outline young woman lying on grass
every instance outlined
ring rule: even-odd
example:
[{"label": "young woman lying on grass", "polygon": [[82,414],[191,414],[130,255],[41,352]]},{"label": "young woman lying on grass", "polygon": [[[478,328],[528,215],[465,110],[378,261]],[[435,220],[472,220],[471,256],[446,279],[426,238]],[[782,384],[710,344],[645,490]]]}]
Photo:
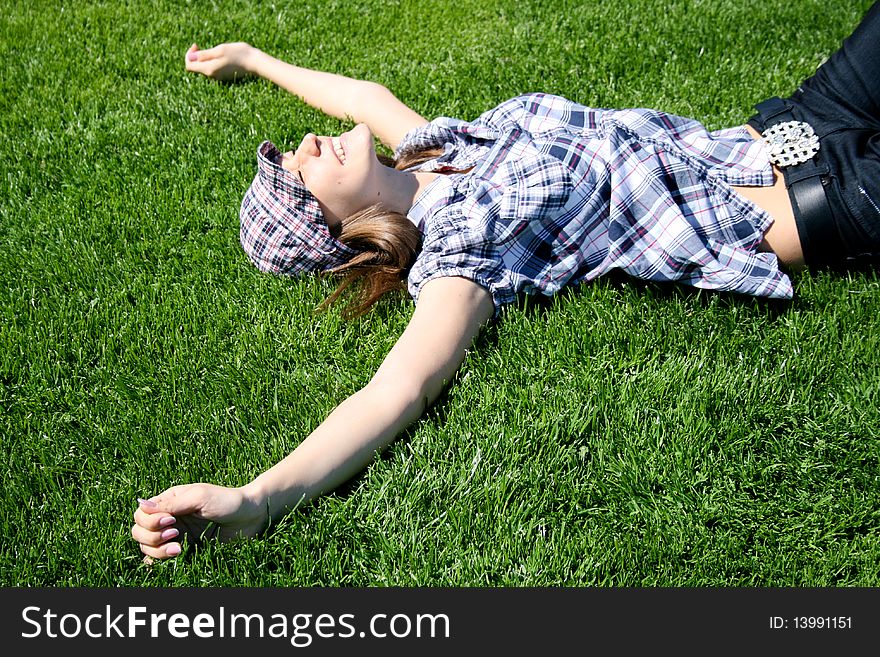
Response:
[{"label": "young woman lying on grass", "polygon": [[[341,403],[289,456],[239,489],[200,483],[176,486],[138,504],[131,533],[148,559],[178,556],[182,539],[253,537],[289,510],[339,486],[363,468],[406,427],[422,415],[452,377],[481,326],[522,293],[552,295],[565,285],[588,281],[616,268],[653,281],[677,281],[703,288],[779,298],[792,297],[792,284],[782,267],[861,265],[880,251],[880,49],[880,9],[875,5],[839,50],[789,98],[765,101],[748,124],[710,133],[698,122],[646,109],[606,110],[588,108],[560,97],[536,94],[510,99],[471,122],[441,117],[429,123],[379,84],[291,66],[241,42],[200,50],[194,44],[186,54],[186,69],[222,81],[253,74],[272,81],[331,116],[356,121],[355,128],[336,137],[306,135],[296,150],[283,154],[267,141],[258,148],[258,172],[241,205],[241,244],[259,269],[274,273],[332,272],[342,279],[330,302],[345,292],[351,313],[363,313],[385,293],[406,286],[417,304],[409,324],[368,385]],[[396,152],[393,163],[376,155],[373,135]]]}]

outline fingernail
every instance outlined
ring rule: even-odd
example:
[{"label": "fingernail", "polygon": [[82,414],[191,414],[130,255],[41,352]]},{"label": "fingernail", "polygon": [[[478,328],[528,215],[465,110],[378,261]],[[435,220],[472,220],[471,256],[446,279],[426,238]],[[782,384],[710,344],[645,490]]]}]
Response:
[{"label": "fingernail", "polygon": [[193,51],[194,52],[189,52],[187,55],[187,59],[190,61],[195,61],[198,57],[198,56],[197,52]]},{"label": "fingernail", "polygon": [[161,538],[164,540],[168,540],[177,536],[180,532],[175,528],[165,529],[161,534]]},{"label": "fingernail", "polygon": [[141,498],[137,498],[139,503],[144,507],[152,509],[154,508],[158,508],[158,504],[150,500],[143,499]]},{"label": "fingernail", "polygon": [[166,549],[166,554],[169,556],[175,556],[179,555],[181,551],[181,547],[177,544],[171,544]]},{"label": "fingernail", "polygon": [[162,527],[166,527],[175,523],[177,519],[172,516],[166,516],[159,520],[159,525]]}]

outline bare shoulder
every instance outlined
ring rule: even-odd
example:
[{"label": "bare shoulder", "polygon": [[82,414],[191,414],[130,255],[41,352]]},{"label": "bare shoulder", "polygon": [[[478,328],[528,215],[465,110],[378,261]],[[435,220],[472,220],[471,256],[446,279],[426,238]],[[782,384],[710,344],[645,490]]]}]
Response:
[{"label": "bare shoulder", "polygon": [[421,344],[433,343],[434,347],[443,350],[455,351],[466,347],[478,332],[481,326],[493,316],[495,308],[491,295],[487,289],[467,278],[456,276],[441,276],[426,282],[419,295],[417,306],[402,338]]},{"label": "bare shoulder", "polygon": [[466,278],[450,276],[436,278],[424,284],[415,311],[406,328],[376,374],[376,378],[388,382],[406,380],[418,382],[413,384],[429,391],[427,397],[432,400],[439,392],[444,381],[448,381],[462,361],[466,351],[484,323],[494,315],[494,303],[488,289]]},{"label": "bare shoulder", "polygon": [[414,317],[420,314],[429,316],[433,319],[440,315],[448,317],[452,320],[468,318],[481,324],[489,319],[494,313],[494,303],[488,290],[470,279],[458,276],[441,276],[428,281],[422,288]]}]

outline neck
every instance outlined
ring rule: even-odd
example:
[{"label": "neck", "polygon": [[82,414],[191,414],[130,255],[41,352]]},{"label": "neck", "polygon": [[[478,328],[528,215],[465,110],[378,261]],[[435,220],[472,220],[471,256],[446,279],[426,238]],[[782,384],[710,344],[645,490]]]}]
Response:
[{"label": "neck", "polygon": [[412,172],[400,171],[383,166],[381,173],[383,177],[381,188],[383,189],[381,203],[389,210],[406,215],[419,195],[439,174],[431,172]]}]

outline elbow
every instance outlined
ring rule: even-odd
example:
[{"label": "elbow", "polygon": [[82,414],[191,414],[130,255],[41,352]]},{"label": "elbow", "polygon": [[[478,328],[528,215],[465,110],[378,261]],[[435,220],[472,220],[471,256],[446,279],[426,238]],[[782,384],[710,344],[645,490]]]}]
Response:
[{"label": "elbow", "polygon": [[348,106],[354,109],[354,114],[350,117],[358,122],[362,122],[371,108],[375,107],[380,103],[382,98],[387,98],[391,93],[386,87],[379,83],[367,80],[360,80],[357,84],[352,87]]},{"label": "elbow", "polygon": [[379,83],[367,80],[363,80],[359,86],[360,87],[358,91],[361,96],[367,98],[373,98],[377,96],[387,95],[391,93],[387,87]]}]

